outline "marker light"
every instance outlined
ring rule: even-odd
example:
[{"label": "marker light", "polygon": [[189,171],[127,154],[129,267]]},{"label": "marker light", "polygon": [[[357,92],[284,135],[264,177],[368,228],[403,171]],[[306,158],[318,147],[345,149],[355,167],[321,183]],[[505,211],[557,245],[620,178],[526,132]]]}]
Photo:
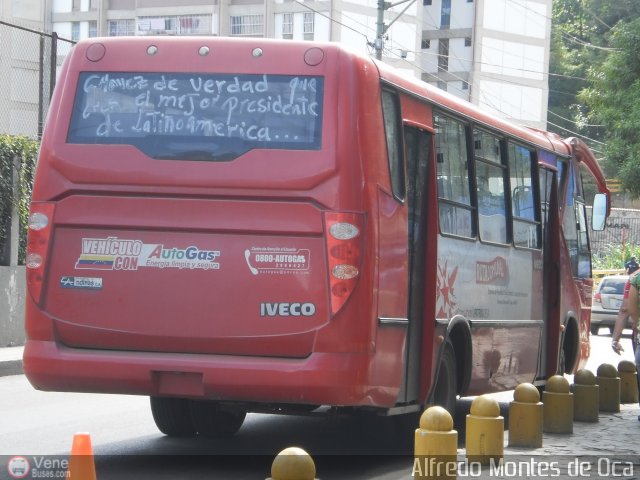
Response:
[{"label": "marker light", "polygon": [[342,280],[348,280],[354,278],[358,276],[359,272],[358,268],[352,265],[340,264],[333,267],[332,271],[332,275],[336,278]]},{"label": "marker light", "polygon": [[335,223],[330,227],[329,232],[334,239],[341,240],[349,240],[354,238],[359,235],[359,230],[356,226],[349,223],[343,222]]},{"label": "marker light", "polygon": [[28,222],[28,228],[32,230],[37,231],[41,230],[47,227],[49,222],[48,217],[44,213],[38,212],[34,212],[29,215]]}]

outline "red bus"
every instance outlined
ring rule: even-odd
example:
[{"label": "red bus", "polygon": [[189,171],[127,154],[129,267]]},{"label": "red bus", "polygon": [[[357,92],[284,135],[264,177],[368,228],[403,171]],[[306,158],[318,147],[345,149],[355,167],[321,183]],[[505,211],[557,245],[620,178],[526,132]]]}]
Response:
[{"label": "red bus", "polygon": [[515,126],[417,80],[403,77],[383,63],[352,53],[340,45],[258,39],[141,37],[92,39],[78,43],[65,62],[48,117],[34,183],[28,249],[25,373],[37,389],[149,395],[155,422],[168,435],[231,435],[239,429],[248,411],[284,413],[358,411],[388,415],[420,411],[429,402],[453,408],[457,396],[511,389],[521,382],[541,383],[558,371],[574,371],[588,356],[591,273],[583,172],[593,175],[597,189],[594,219],[604,224],[608,195],[602,171],[583,142]]}]

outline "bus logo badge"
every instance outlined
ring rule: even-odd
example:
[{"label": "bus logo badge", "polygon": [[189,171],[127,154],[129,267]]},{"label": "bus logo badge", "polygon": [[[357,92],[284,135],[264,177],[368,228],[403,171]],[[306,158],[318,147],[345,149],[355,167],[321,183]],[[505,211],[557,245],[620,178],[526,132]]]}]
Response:
[{"label": "bus logo badge", "polygon": [[98,290],[102,289],[103,283],[103,278],[85,277],[63,276],[60,280],[60,287],[64,288],[81,289]]},{"label": "bus logo badge", "polygon": [[274,317],[279,316],[283,317],[294,316],[313,316],[316,312],[316,306],[312,303],[276,303],[264,302],[260,304],[260,315],[263,317]]}]

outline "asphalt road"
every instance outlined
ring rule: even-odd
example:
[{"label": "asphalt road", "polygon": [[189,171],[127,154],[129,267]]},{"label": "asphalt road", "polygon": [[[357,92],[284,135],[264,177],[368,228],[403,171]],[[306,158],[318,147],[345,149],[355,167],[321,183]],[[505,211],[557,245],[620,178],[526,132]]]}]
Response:
[{"label": "asphalt road", "polygon": [[[202,439],[171,439],[158,432],[153,422],[147,397],[46,392],[35,391],[22,374],[0,378],[0,455],[5,465],[8,458],[18,455],[29,457],[67,458],[75,432],[90,432],[100,479],[155,478],[263,479],[269,477],[271,463],[278,452],[289,446],[299,446],[311,453],[316,463],[319,478],[346,479],[396,479],[411,474],[412,434],[399,436],[393,426],[383,422],[373,424],[345,419],[327,420],[323,418],[296,417],[250,414],[238,434],[232,439],[221,441]],[[594,372],[601,363],[617,364],[622,359],[633,359],[628,335],[623,338],[624,352],[621,358],[610,349],[611,336],[604,335],[592,337],[592,354],[588,367]],[[502,401],[511,401],[509,393],[498,396]],[[9,478],[4,468],[0,472],[0,478]]]}]

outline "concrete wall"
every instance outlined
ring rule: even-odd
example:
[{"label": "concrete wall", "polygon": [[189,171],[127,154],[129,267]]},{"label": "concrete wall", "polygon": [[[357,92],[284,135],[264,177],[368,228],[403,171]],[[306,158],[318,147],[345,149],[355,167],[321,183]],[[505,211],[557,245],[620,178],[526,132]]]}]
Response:
[{"label": "concrete wall", "polygon": [[0,347],[24,345],[25,340],[24,323],[25,311],[24,313],[25,297],[25,266],[20,266],[4,267],[0,266]]}]

